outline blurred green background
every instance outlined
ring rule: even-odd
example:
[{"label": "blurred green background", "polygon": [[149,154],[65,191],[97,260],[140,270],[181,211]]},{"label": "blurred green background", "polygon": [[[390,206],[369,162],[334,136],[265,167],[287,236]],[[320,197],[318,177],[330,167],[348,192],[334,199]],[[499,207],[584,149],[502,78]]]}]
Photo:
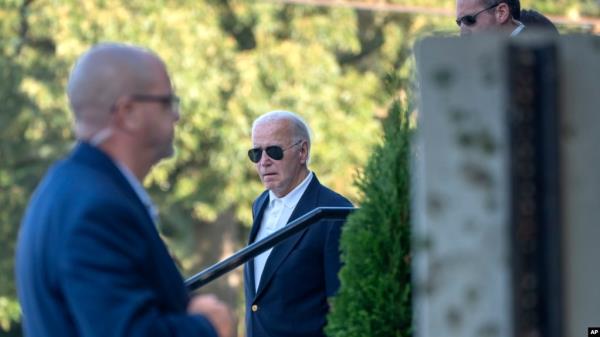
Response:
[{"label": "blurred green background", "polygon": [[[250,124],[259,114],[276,109],[294,110],[306,119],[313,131],[313,152],[310,166],[324,183],[361,205],[353,181],[368,159],[373,146],[381,142],[381,124],[394,97],[403,99],[410,88],[413,61],[411,48],[415,39],[432,34],[455,34],[454,0],[420,0],[320,2],[326,5],[243,0],[120,1],[114,0],[58,1],[0,0],[0,335],[19,335],[19,311],[14,281],[14,250],[21,216],[31,193],[50,164],[67,153],[74,143],[71,114],[66,103],[65,86],[70,68],[77,57],[93,44],[104,41],[116,41],[143,45],[155,51],[165,60],[182,103],[181,119],[177,127],[176,156],[160,164],[152,171],[145,184],[161,213],[161,232],[184,274],[188,276],[229,255],[245,245],[251,221],[250,203],[263,189],[245,154],[250,146]],[[600,12],[597,0],[522,0],[523,8],[534,8],[556,19],[562,32],[598,33]],[[238,270],[202,290],[216,292],[242,314],[242,274]]]}]

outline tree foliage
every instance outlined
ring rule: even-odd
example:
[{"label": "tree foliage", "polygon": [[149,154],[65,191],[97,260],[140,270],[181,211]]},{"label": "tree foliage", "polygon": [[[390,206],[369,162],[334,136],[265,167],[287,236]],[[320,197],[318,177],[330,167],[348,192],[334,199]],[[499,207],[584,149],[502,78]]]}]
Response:
[{"label": "tree foliage", "polygon": [[[359,45],[355,16],[352,10],[335,11],[240,1],[169,1],[161,2],[83,1],[56,1],[3,2],[1,12],[0,95],[3,105],[0,121],[0,203],[0,250],[0,300],[11,304],[0,308],[0,318],[14,320],[15,291],[13,258],[19,222],[28,198],[50,164],[67,153],[74,143],[71,127],[73,122],[65,97],[65,86],[69,70],[76,58],[93,44],[104,41],[117,41],[142,45],[156,51],[165,61],[172,75],[177,92],[183,98],[181,119],[177,128],[176,156],[155,168],[145,183],[161,212],[161,229],[186,274],[218,260],[244,244],[251,213],[251,201],[263,189],[245,152],[250,146],[250,124],[259,115],[272,109],[288,109],[300,113],[312,126],[314,137],[311,166],[327,184],[356,200],[356,194],[350,182],[367,157],[370,147],[379,136],[379,123],[373,113],[389,98],[380,89],[380,76],[387,70],[376,64],[358,67],[353,63],[339,64],[337,51],[353,52]],[[238,298],[239,276],[231,275],[219,289],[232,303]]]},{"label": "tree foliage", "polygon": [[[357,171],[361,169],[381,135],[381,120],[385,119],[390,99],[405,89],[397,79],[407,79],[412,71],[411,46],[415,38],[432,31],[455,29],[450,18],[333,8],[279,4],[266,1],[232,0],[171,0],[151,1],[93,0],[87,1],[5,0],[0,2],[0,179],[0,330],[17,317],[13,259],[18,226],[29,196],[50,164],[67,153],[74,143],[71,114],[66,106],[65,87],[69,70],[76,58],[93,44],[104,41],[116,41],[142,45],[154,50],[165,60],[182,101],[182,115],[177,129],[176,156],[155,168],[145,183],[161,213],[161,230],[186,275],[218,260],[244,245],[251,217],[250,202],[263,189],[245,153],[250,146],[250,124],[259,115],[273,109],[293,110],[302,115],[312,127],[314,137],[311,167],[327,185],[359,202],[360,197],[352,182]],[[585,14],[599,14],[592,9],[593,0],[536,0],[536,8],[560,15],[573,8]],[[241,275],[233,273],[213,288],[234,305],[238,300]],[[453,0],[389,0],[395,3],[453,8]]]}]

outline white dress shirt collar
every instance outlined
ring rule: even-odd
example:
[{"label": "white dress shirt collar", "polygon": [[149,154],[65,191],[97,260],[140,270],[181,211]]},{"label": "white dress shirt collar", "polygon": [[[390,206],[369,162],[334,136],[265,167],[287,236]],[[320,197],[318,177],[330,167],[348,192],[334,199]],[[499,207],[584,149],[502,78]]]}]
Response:
[{"label": "white dress shirt collar", "polygon": [[293,209],[295,207],[306,190],[313,176],[313,173],[309,171],[309,173],[302,182],[286,195],[283,197],[279,198],[271,191],[269,191],[269,204],[271,207],[276,200],[280,200],[285,207]]},{"label": "white dress shirt collar", "polygon": [[518,26],[514,29],[510,36],[513,37],[521,33],[524,28],[526,27],[522,22],[518,21]]}]

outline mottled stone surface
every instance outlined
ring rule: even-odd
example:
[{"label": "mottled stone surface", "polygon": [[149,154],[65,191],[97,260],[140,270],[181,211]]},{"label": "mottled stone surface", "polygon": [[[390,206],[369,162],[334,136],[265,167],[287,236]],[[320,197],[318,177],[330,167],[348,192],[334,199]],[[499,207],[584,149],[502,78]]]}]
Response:
[{"label": "mottled stone surface", "polygon": [[509,336],[512,328],[510,311],[511,297],[508,242],[509,189],[507,128],[504,60],[499,39],[472,39],[428,39],[416,46],[420,87],[419,124],[415,170],[415,213],[414,239],[415,323],[417,336]]},{"label": "mottled stone surface", "polygon": [[600,37],[563,37],[560,48],[563,64],[561,76],[563,113],[561,147],[563,163],[562,187],[564,232],[563,249],[565,293],[566,332],[563,336],[586,336],[588,327],[600,325]]},{"label": "mottled stone surface", "polygon": [[[414,253],[413,264],[415,307],[415,335],[419,337],[440,336],[513,336],[513,312],[510,257],[510,194],[508,120],[506,115],[508,91],[505,52],[508,39],[484,37],[479,39],[433,38],[422,41],[416,47],[420,91],[419,114],[419,128],[415,143],[417,154],[413,169],[415,191],[413,213]],[[560,83],[562,119],[560,124],[561,184],[562,244],[563,336],[584,336],[589,326],[600,326],[600,143],[600,38],[589,36],[562,36],[559,41]]]}]

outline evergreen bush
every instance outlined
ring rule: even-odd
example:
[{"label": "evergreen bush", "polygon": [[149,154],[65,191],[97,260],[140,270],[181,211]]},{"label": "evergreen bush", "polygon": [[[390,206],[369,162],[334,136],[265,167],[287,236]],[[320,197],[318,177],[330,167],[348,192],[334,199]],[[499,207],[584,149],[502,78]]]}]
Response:
[{"label": "evergreen bush", "polygon": [[328,316],[326,334],[330,337],[403,337],[412,335],[411,323],[412,319],[410,273],[410,227],[409,223],[410,195],[409,185],[410,149],[410,130],[407,111],[399,102],[394,102],[384,123],[385,134],[383,143],[375,148],[363,173],[359,175],[356,183],[361,193],[361,208],[350,216],[344,228],[340,245],[344,264],[340,272],[341,287],[339,292],[332,300],[332,310]]}]

